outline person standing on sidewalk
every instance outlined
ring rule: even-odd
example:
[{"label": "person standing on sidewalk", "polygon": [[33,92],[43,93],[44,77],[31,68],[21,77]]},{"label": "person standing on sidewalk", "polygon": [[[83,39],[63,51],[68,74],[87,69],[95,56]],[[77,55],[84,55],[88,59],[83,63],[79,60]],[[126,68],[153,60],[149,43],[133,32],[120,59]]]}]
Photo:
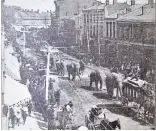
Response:
[{"label": "person standing on sidewalk", "polygon": [[48,130],[53,130],[55,126],[54,125],[54,111],[53,106],[50,105],[47,110],[48,124]]},{"label": "person standing on sidewalk", "polygon": [[29,100],[28,107],[28,112],[29,116],[31,116],[32,106],[31,100],[30,102]]},{"label": "person standing on sidewalk", "polygon": [[60,100],[61,90],[60,89],[56,91],[55,96],[56,101],[57,105],[58,108],[60,105]]},{"label": "person standing on sidewalk", "polygon": [[19,127],[20,123],[21,115],[20,111],[17,111],[16,117],[17,119],[17,124]]},{"label": "person standing on sidewalk", "polygon": [[15,113],[15,112],[12,106],[9,110],[9,120],[11,120],[12,129],[13,127],[14,129],[15,121],[15,116],[16,118]]},{"label": "person standing on sidewalk", "polygon": [[23,124],[25,124],[27,116],[27,114],[25,110],[23,109],[23,105],[21,108],[21,113],[23,120]]}]

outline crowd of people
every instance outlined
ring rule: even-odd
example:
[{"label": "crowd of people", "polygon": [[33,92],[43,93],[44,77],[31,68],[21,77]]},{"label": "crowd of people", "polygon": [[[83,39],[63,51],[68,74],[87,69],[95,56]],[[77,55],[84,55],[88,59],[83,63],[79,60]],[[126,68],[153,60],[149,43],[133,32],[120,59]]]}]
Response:
[{"label": "crowd of people", "polygon": [[24,99],[24,100],[17,103],[9,106],[9,116],[8,120],[9,128],[14,128],[17,124],[17,126],[21,126],[19,125],[22,124],[24,125],[26,122],[27,116],[31,116],[32,108],[33,108],[32,103],[30,100],[26,99]]}]

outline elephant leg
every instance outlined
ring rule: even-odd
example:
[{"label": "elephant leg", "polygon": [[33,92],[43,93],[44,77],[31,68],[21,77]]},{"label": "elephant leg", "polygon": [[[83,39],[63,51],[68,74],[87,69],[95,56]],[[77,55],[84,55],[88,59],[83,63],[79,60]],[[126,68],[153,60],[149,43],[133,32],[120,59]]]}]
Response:
[{"label": "elephant leg", "polygon": [[100,82],[100,89],[102,89],[103,83],[101,79]]},{"label": "elephant leg", "polygon": [[70,72],[68,72],[68,78],[70,81]]},{"label": "elephant leg", "polygon": [[80,74],[78,73],[77,73],[80,80],[81,80]]},{"label": "elephant leg", "polygon": [[97,91],[98,89],[98,81],[95,81],[96,89]]},{"label": "elephant leg", "polygon": [[92,82],[93,82],[90,78],[90,87],[92,87]]},{"label": "elephant leg", "polygon": [[116,99],[119,99],[119,88],[117,86],[116,95]]},{"label": "elephant leg", "polygon": [[75,72],[72,76],[73,76],[72,81],[74,81],[76,76]]}]

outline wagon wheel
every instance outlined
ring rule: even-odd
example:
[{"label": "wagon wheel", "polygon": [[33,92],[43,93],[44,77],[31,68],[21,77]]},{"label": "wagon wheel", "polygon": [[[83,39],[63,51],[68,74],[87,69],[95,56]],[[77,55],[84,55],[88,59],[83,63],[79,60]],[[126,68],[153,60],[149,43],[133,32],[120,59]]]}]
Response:
[{"label": "wagon wheel", "polygon": [[93,124],[91,123],[88,124],[88,129],[90,130],[94,130],[95,128]]}]

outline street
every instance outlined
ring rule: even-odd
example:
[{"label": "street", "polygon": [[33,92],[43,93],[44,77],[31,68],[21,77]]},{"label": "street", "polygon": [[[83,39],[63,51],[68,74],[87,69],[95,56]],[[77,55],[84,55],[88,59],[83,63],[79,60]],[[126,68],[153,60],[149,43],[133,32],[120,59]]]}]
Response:
[{"label": "street", "polygon": [[[67,103],[70,99],[73,102],[74,106],[74,115],[75,115],[74,119],[74,123],[77,125],[85,125],[85,116],[93,105],[104,104],[102,105],[109,104],[119,103],[119,101],[97,98],[97,96],[92,95],[98,93],[102,94],[106,93],[106,89],[104,86],[104,90],[102,92],[100,91],[95,91],[88,89],[89,85],[89,78],[88,76],[92,70],[88,68],[87,67],[84,73],[84,76],[82,76],[82,80],[79,80],[78,76],[75,81],[68,81],[70,80],[60,78],[59,81],[59,85],[65,97]],[[133,120],[132,118],[124,116],[125,115],[112,113],[110,111],[106,109],[106,117],[111,121],[115,120],[119,118],[121,121],[122,130],[126,130],[128,129],[132,130],[136,129],[139,130],[146,129],[150,129],[150,126],[144,126],[140,124],[140,123]],[[63,99],[65,98],[60,98]],[[62,105],[64,104],[63,102]],[[65,62],[67,62],[66,60]],[[132,124],[129,124],[130,123]]]},{"label": "street", "polygon": [[122,2],[122,0],[65,0],[57,0],[45,1],[39,0],[33,3],[32,0],[23,0],[20,4],[20,1],[16,0],[12,3],[8,0],[2,1],[2,61],[2,91],[1,95],[2,101],[2,129],[15,130],[79,130],[83,128],[87,130],[148,130],[153,129],[156,124],[156,108],[155,104],[156,100],[155,90],[156,86],[155,74],[156,70],[155,61],[155,47],[154,42],[156,34],[155,21],[154,17],[156,9],[156,2],[153,0],[142,1],[132,0]]}]

